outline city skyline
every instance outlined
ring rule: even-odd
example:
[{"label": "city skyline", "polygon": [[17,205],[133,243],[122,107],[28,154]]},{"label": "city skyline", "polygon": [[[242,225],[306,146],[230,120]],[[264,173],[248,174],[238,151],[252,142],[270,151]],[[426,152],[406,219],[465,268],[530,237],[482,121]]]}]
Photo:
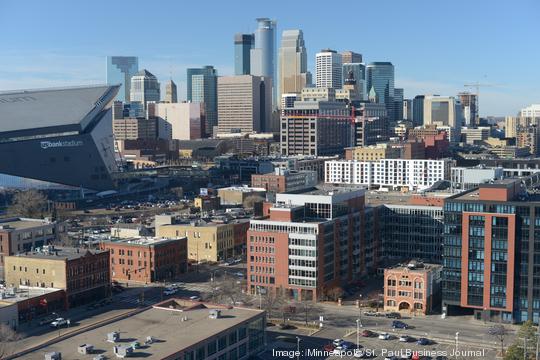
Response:
[{"label": "city skyline", "polygon": [[[168,2],[163,5],[171,10],[160,16],[162,26],[137,30],[120,42],[116,14],[123,12],[128,19],[138,6],[128,7],[122,2],[112,4],[99,1],[88,4],[66,5],[65,0],[46,5],[31,0],[24,8],[12,0],[0,4],[0,29],[11,35],[5,39],[0,60],[0,90],[105,83],[105,56],[130,55],[139,56],[139,68],[146,68],[157,76],[162,85],[171,77],[178,85],[179,100],[186,99],[185,68],[213,65],[221,76],[234,74],[234,33],[253,33],[257,27],[256,18],[263,16],[277,20],[277,40],[281,38],[283,30],[298,29],[303,31],[308,53],[308,70],[315,74],[315,53],[328,46],[339,51],[350,50],[363,54],[364,62],[391,61],[396,67],[395,87],[405,88],[405,99],[420,94],[455,95],[464,89],[463,84],[478,82],[498,85],[480,89],[480,115],[514,115],[521,108],[540,101],[540,91],[535,86],[540,76],[532,67],[532,61],[540,51],[528,45],[534,43],[535,28],[533,14],[538,13],[539,5],[530,0],[522,0],[510,8],[502,4],[490,4],[488,17],[484,16],[485,5],[458,1],[453,8],[445,8],[445,17],[439,16],[441,9],[427,7],[420,1],[410,4],[394,4],[388,12],[388,2],[351,4],[350,13],[386,13],[385,26],[380,26],[380,16],[362,17],[361,21],[344,22],[338,17],[322,29],[318,24],[325,15],[299,4],[289,4],[285,12],[279,3],[262,4],[255,9],[245,5],[231,17],[220,16],[231,9],[225,4],[214,2],[207,23],[198,23],[196,17],[185,16],[193,5]],[[389,37],[387,41],[380,41],[381,36],[374,36],[375,28],[380,35]],[[193,38],[190,28],[198,28],[197,38]],[[401,34],[399,40],[391,37],[395,33]],[[35,11],[24,11],[30,5]],[[182,22],[168,21],[176,17]],[[299,18],[296,14],[302,12],[306,15]],[[100,11],[105,6],[108,12]]]}]

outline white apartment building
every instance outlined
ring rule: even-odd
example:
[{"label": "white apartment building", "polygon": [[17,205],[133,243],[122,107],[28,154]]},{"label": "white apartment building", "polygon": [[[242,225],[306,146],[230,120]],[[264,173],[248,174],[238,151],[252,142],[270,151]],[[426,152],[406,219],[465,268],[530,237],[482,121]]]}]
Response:
[{"label": "white apartment building", "polygon": [[326,49],[316,54],[316,87],[339,89],[342,88],[342,56],[334,50]]},{"label": "white apartment building", "polygon": [[533,118],[540,117],[540,104],[533,104],[529,106],[522,109],[521,108],[520,115],[522,117],[526,117]]},{"label": "white apartment building", "polygon": [[411,190],[423,190],[428,188],[440,180],[449,180],[452,163],[451,159],[434,160],[414,159],[382,159],[378,161],[339,160],[329,161],[325,162],[325,182],[335,184],[347,184],[364,185],[370,188],[389,188],[393,189],[404,188]]}]

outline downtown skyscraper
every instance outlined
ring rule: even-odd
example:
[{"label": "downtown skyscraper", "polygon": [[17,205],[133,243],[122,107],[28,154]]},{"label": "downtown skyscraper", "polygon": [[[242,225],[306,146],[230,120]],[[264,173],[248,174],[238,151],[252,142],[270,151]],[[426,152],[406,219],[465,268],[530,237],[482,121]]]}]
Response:
[{"label": "downtown skyscraper", "polygon": [[138,58],[134,56],[108,56],[106,60],[106,81],[107,85],[114,85],[121,84],[116,100],[124,102],[129,102],[130,100],[131,77],[135,75],[138,71]]},{"label": "downtown skyscraper", "polygon": [[254,44],[254,34],[246,34],[238,33],[234,35],[235,71],[235,75],[246,75],[250,74],[251,55],[250,53],[253,48]]},{"label": "downtown skyscraper", "polygon": [[316,54],[316,87],[323,87],[337,89],[341,89],[343,84],[342,71],[342,56],[334,50],[329,49],[325,49]]},{"label": "downtown skyscraper", "polygon": [[276,92],[277,87],[275,85],[276,75],[276,56],[275,52],[276,46],[276,34],[275,30],[276,26],[276,21],[268,18],[257,18],[258,26],[254,34],[254,46],[250,51],[250,75],[269,77],[274,85],[273,93],[273,101],[275,104]]},{"label": "downtown skyscraper", "polygon": [[367,87],[368,93],[375,93],[379,103],[385,104],[390,121],[395,121],[394,86],[394,65],[390,62],[373,62],[367,65]]},{"label": "downtown skyscraper", "polygon": [[131,78],[131,82],[130,97],[131,102],[137,102],[142,104],[145,109],[148,102],[152,101],[156,102],[160,102],[160,85],[155,75],[144,69],[137,73]]},{"label": "downtown skyscraper", "polygon": [[217,110],[217,70],[212,66],[205,66],[202,68],[187,68],[187,101],[203,103],[204,112],[205,116],[204,131],[207,136],[211,136],[213,132],[213,127],[218,125]]},{"label": "downtown skyscraper", "polygon": [[281,46],[279,50],[279,99],[284,94],[300,94],[302,90],[307,84],[311,82],[310,74],[307,70],[307,51],[305,47],[302,30],[285,30],[282,35]]}]

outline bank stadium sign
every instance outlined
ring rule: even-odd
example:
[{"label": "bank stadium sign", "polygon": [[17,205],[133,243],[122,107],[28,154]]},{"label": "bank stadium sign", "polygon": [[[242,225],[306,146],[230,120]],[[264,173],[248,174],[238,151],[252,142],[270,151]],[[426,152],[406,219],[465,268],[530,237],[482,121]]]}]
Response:
[{"label": "bank stadium sign", "polygon": [[54,148],[75,147],[79,147],[84,145],[83,141],[81,140],[74,140],[70,141],[41,141],[41,148],[44,149]]}]

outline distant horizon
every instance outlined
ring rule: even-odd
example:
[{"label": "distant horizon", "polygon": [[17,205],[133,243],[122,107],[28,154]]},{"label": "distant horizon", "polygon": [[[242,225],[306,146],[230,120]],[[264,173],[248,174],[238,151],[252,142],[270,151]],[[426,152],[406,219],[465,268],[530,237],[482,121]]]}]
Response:
[{"label": "distant horizon", "polygon": [[[303,31],[308,55],[308,68],[315,78],[315,53],[324,48],[362,53],[365,64],[376,61],[390,61],[395,67],[395,87],[404,89],[406,99],[421,94],[457,95],[461,91],[477,92],[475,88],[466,88],[464,84],[482,83],[490,86],[480,87],[479,109],[482,117],[514,116],[521,108],[540,103],[540,73],[533,60],[539,58],[540,49],[536,47],[538,31],[535,17],[540,11],[540,5],[533,0],[516,0],[512,5],[470,2],[463,0],[454,1],[450,7],[419,0],[410,2],[380,1],[376,3],[353,3],[338,7],[344,16],[328,16],[327,12],[299,3],[286,3],[282,0],[254,5],[246,0],[239,0],[233,4],[210,0],[203,10],[195,3],[127,1],[108,2],[97,0],[90,3],[69,2],[61,0],[51,2],[6,0],[0,3],[0,28],[5,35],[0,56],[0,91],[56,87],[105,84],[106,56],[138,56],[140,69],[146,69],[157,76],[163,89],[170,78],[177,84],[179,102],[186,99],[186,68],[213,65],[220,76],[234,75],[234,33],[254,33],[257,17],[268,17],[277,21],[277,47],[284,30],[299,29]],[[133,26],[142,6],[149,8],[142,22]]]}]

